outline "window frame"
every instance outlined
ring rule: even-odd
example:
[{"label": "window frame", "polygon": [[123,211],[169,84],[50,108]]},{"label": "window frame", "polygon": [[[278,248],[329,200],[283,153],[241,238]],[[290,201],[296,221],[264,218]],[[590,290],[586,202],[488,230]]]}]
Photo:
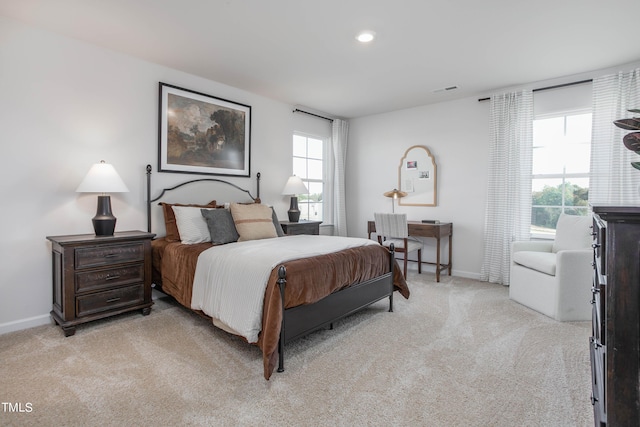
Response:
[{"label": "window frame", "polygon": [[[535,233],[533,221],[534,217],[533,212],[534,208],[559,208],[561,213],[565,213],[568,209],[577,210],[586,210],[587,216],[590,209],[589,205],[585,206],[580,206],[566,205],[565,191],[561,191],[561,205],[533,205],[533,184],[535,179],[557,179],[561,180],[561,185],[564,187],[566,183],[571,181],[571,178],[584,179],[590,180],[590,167],[586,172],[558,173],[551,173],[535,174],[532,172],[531,179],[531,210],[531,239],[551,240],[555,239],[555,227],[552,233]],[[564,121],[565,133],[566,137],[567,117],[587,114],[591,114],[593,119],[593,111],[589,108],[575,108],[577,109],[564,110],[555,112],[535,115],[534,121],[563,117]],[[534,140],[532,149],[536,148]],[[534,169],[532,164],[532,170]]]},{"label": "window frame", "polygon": [[[297,131],[293,131],[292,138],[292,169],[294,160],[298,158],[317,160],[317,158],[309,157],[307,151],[307,156],[303,157],[293,154],[293,146],[295,137],[301,137],[306,139],[308,144],[308,139],[314,139],[322,142],[322,150],[323,154],[322,163],[323,179],[317,179],[301,178],[305,185],[309,188],[308,183],[318,183],[322,184],[322,215],[321,220],[324,226],[333,224],[333,155],[331,145],[331,138],[306,132]],[[301,214],[301,221],[307,218]],[[301,202],[299,199],[298,204],[300,209]]]}]

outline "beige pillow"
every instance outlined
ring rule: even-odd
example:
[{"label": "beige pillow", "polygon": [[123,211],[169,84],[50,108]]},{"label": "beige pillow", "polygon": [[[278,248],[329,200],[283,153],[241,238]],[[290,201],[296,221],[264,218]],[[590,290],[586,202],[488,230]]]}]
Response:
[{"label": "beige pillow", "polygon": [[269,206],[260,204],[243,204],[231,203],[230,209],[239,237],[238,241],[244,241],[278,237],[272,218],[272,210]]}]

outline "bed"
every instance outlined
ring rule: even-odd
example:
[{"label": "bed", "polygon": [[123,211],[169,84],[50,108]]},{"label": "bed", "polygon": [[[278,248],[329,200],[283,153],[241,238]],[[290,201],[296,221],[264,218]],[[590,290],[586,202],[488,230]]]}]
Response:
[{"label": "bed", "polygon": [[[151,198],[151,166],[147,164],[147,204],[148,230],[152,229],[152,211],[160,204],[165,222],[165,236],[152,241],[153,282],[158,289],[174,298],[181,305],[211,318],[216,326],[242,337],[262,350],[264,378],[269,379],[276,368],[278,372],[284,371],[284,351],[287,343],[322,328],[331,327],[334,322],[385,298],[389,298],[389,311],[393,311],[393,291],[397,290],[407,299],[411,293],[391,251],[367,239],[341,238],[326,236],[282,236],[275,214],[270,217],[278,236],[245,240],[247,227],[241,219],[235,223],[241,240],[222,244],[212,232],[214,242],[184,242],[185,236],[176,236],[184,212],[205,209],[207,214],[216,215],[216,222],[206,220],[210,226],[229,216],[225,211],[231,211],[238,220],[243,212],[259,211],[266,215],[259,196],[260,174],[256,176],[257,195],[230,182],[214,178],[195,179],[161,190],[159,196]],[[225,206],[214,200],[199,204],[188,204],[162,201],[168,192],[190,185],[208,181],[243,192],[248,201]],[[243,329],[227,323],[226,313],[236,314],[243,311],[252,311],[253,323],[258,323],[258,333],[245,334]],[[238,283],[255,288],[251,293],[259,307],[258,314],[248,308],[249,302],[233,306],[231,299],[237,299]],[[233,258],[252,266],[258,280],[248,280],[249,268],[231,267]],[[209,301],[211,292],[218,296],[212,307],[201,303]],[[251,254],[251,263],[241,259],[247,253]],[[252,298],[243,295],[242,302]]]}]

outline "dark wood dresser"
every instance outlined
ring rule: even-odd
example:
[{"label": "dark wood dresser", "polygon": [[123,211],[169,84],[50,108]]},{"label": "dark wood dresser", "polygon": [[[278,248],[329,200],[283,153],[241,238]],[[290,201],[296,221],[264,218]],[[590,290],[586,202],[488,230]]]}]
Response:
[{"label": "dark wood dresser", "polygon": [[640,425],[640,284],[640,207],[620,206],[593,206],[594,259],[593,308],[593,333],[590,339],[590,348],[592,372],[592,402],[594,409],[595,426],[636,426]]},{"label": "dark wood dresser", "polygon": [[149,314],[153,303],[151,297],[151,241],[155,234],[138,231],[115,232],[113,236],[80,235],[50,236],[46,237],[52,244],[53,304],[51,315],[55,322],[61,326],[66,337],[75,334],[76,325],[141,308],[143,316]]}]

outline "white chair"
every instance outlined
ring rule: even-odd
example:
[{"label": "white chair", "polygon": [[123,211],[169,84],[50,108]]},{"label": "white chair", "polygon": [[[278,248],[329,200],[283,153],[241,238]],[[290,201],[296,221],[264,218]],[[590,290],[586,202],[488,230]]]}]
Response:
[{"label": "white chair", "polygon": [[591,288],[593,269],[591,264],[593,259],[591,244],[591,217],[561,214],[557,224],[555,241],[529,241],[513,242],[511,249],[510,279],[509,296],[513,300],[559,321],[581,321],[591,319],[592,312],[591,299]]},{"label": "white chair", "polygon": [[396,252],[404,253],[404,276],[407,277],[407,259],[410,252],[418,251],[418,271],[421,273],[422,260],[421,255],[423,244],[420,240],[408,237],[408,227],[406,214],[384,213],[374,213],[376,232],[378,238],[378,242],[387,248],[393,243]]}]

